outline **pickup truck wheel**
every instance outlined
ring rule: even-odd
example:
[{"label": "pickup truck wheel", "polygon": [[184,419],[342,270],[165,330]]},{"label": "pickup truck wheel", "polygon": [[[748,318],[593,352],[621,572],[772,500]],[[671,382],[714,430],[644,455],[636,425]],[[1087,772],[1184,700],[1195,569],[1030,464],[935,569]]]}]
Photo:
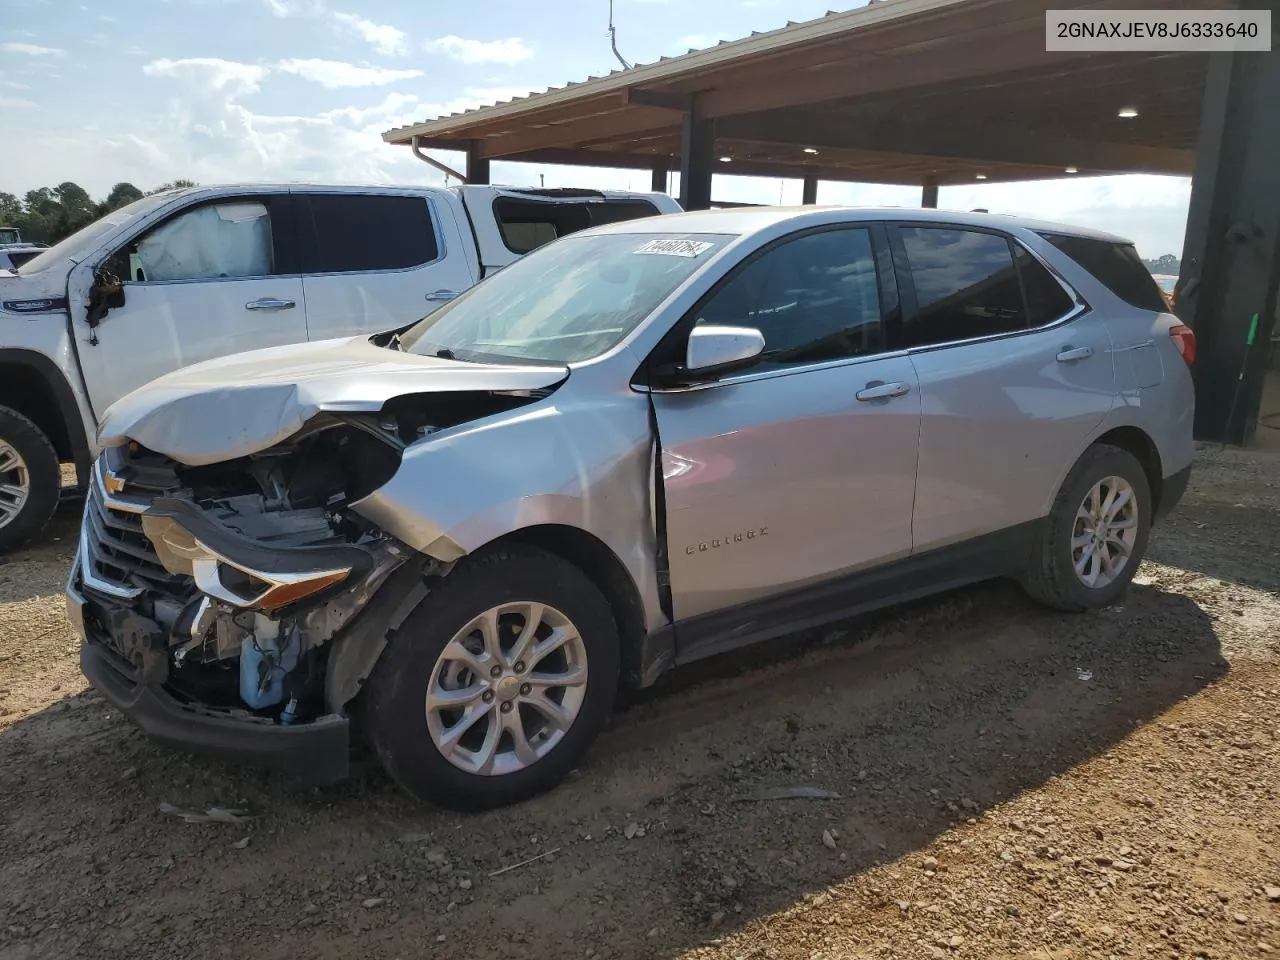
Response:
[{"label": "pickup truck wheel", "polygon": [[608,716],[616,693],[620,666],[619,634],[607,600],[578,568],[551,553],[515,545],[462,561],[449,575],[441,579],[393,635],[363,693],[367,732],[385,769],[410,795],[459,810],[482,810],[518,802],[556,786],[581,759]]},{"label": "pickup truck wheel", "polygon": [[1065,480],[1051,512],[1037,534],[1022,585],[1033,598],[1063,611],[1076,612],[1103,607],[1116,601],[1127,589],[1145,553],[1153,507],[1148,480],[1141,464],[1128,451],[1098,443],[1085,452]]},{"label": "pickup truck wheel", "polygon": [[10,408],[0,407],[0,553],[11,551],[19,547],[41,531],[51,518],[59,500],[61,483],[59,460],[56,451],[44,433],[28,418]]}]

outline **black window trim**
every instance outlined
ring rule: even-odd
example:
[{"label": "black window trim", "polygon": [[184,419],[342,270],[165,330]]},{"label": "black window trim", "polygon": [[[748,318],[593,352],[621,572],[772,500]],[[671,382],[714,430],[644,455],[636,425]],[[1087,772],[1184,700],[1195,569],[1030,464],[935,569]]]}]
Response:
[{"label": "black window trim", "polygon": [[140,238],[190,212],[209,206],[232,203],[261,202],[267,207],[272,233],[273,257],[278,250],[282,255],[278,259],[294,269],[262,275],[230,277],[186,278],[167,280],[134,280],[121,277],[122,283],[138,286],[163,286],[198,283],[219,283],[258,280],[300,279],[300,249],[296,227],[297,219],[291,193],[278,190],[264,190],[255,192],[205,196],[171,210],[123,238],[111,243],[109,251],[93,264],[92,268],[95,272]]},{"label": "black window trim", "polygon": [[[630,382],[633,388],[664,394],[691,392],[742,383],[846,366],[907,355],[903,345],[901,286],[896,277],[897,269],[890,251],[884,220],[847,220],[798,230],[772,240],[753,251],[730,269],[677,320],[641,364]],[[779,246],[816,234],[851,229],[869,230],[885,335],[883,349],[874,353],[762,370],[753,368],[692,384],[671,384],[655,383],[651,371],[655,362],[687,340],[701,309],[726,285],[757,260]]]},{"label": "black window trim", "polygon": [[[424,269],[445,261],[447,251],[438,210],[433,197],[427,194],[389,189],[385,190],[369,189],[350,190],[315,188],[292,189],[291,194],[300,208],[311,196],[355,196],[359,197],[390,196],[422,201],[427,205],[429,220],[436,243],[437,255],[434,259],[406,267],[357,270],[301,272],[301,277],[310,278],[396,274],[407,273]],[[310,240],[315,240],[313,218],[298,213],[296,217],[298,236],[297,240],[298,264],[301,270],[301,252],[304,247],[302,232],[307,231]]]},{"label": "black window trim", "polygon": [[[1088,302],[1061,274],[1053,265],[1019,238],[1005,231],[985,226],[947,221],[895,220],[886,222],[903,306],[901,327],[905,334],[909,322],[916,320],[920,313],[913,279],[900,230],[904,228],[929,228],[962,230],[996,236],[1024,251],[1045,268],[1071,300],[1073,307],[1058,318],[1036,326],[975,337],[905,347],[905,353],[914,354],[1041,333],[1069,323],[1092,310]],[[1016,257],[1011,247],[1011,262],[1016,263]],[[1023,285],[1020,273],[1018,275],[1020,289]],[[1022,302],[1026,305],[1025,289]]]},{"label": "black window trim", "polygon": [[[507,199],[517,199],[532,203],[540,203],[550,207],[562,207],[582,202],[585,207],[630,204],[647,204],[651,209],[650,216],[660,216],[661,212],[656,204],[650,199],[640,196],[611,197],[600,194],[595,194],[580,196],[554,196],[550,198],[546,196],[525,194],[521,195],[516,191],[507,193],[500,193],[492,198],[490,209],[499,237],[507,251],[518,256],[525,256],[539,247],[521,251],[511,246],[504,229],[504,221],[497,213],[497,203]],[[557,235],[556,240],[573,234]],[[593,224],[589,224],[585,229],[590,229]],[[627,221],[611,221],[611,223]],[[647,219],[638,217],[633,219]]]}]

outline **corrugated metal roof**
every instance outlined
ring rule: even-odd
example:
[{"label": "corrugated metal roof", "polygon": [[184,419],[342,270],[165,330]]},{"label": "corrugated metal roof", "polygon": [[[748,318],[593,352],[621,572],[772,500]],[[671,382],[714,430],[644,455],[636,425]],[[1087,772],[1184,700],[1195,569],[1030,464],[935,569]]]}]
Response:
[{"label": "corrugated metal roof", "polygon": [[970,0],[870,0],[866,5],[845,12],[829,11],[821,17],[799,22],[790,21],[783,27],[766,32],[753,31],[749,36],[733,41],[722,41],[712,46],[672,57],[664,56],[649,64],[638,64],[627,70],[616,69],[603,76],[594,76],[585,81],[572,81],[511,99],[388,130],[381,135],[386,142],[407,143],[415,136],[444,137],[456,129],[475,122],[517,115],[568,101],[690,75],[746,57],[779,51],[788,47],[818,41],[873,25],[974,2]]}]

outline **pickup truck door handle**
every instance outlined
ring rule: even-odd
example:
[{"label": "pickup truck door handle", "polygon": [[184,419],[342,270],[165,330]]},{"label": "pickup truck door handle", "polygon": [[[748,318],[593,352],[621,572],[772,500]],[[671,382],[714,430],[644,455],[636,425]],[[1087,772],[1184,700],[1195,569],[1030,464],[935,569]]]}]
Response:
[{"label": "pickup truck door handle", "polygon": [[265,297],[257,300],[251,301],[245,304],[245,309],[250,310],[274,310],[291,309],[296,306],[295,300],[278,298]]},{"label": "pickup truck door handle", "polygon": [[1093,349],[1088,346],[1076,347],[1066,346],[1056,356],[1057,361],[1064,363],[1077,361],[1091,357],[1093,353]]},{"label": "pickup truck door handle", "polygon": [[863,389],[857,392],[855,396],[858,401],[870,401],[893,398],[902,396],[909,392],[909,386],[903,382],[894,382],[886,383],[879,381],[872,381]]},{"label": "pickup truck door handle", "polygon": [[425,294],[426,301],[441,302],[448,301],[454,299],[460,294],[456,291],[445,289],[441,289]]}]

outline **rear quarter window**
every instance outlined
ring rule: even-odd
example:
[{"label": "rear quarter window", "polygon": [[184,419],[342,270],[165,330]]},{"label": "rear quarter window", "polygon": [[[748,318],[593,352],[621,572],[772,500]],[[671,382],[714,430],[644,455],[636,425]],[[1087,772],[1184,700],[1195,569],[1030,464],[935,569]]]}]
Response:
[{"label": "rear quarter window", "polygon": [[493,202],[493,211],[506,246],[513,253],[524,254],[556,239],[590,227],[658,215],[658,209],[647,200],[594,200],[578,202],[552,202],[500,196]]},{"label": "rear quarter window", "polygon": [[1133,245],[1066,235],[1045,233],[1040,235],[1086,270],[1116,296],[1135,308],[1157,312],[1168,312],[1167,303],[1159,287],[1142,261]]}]

